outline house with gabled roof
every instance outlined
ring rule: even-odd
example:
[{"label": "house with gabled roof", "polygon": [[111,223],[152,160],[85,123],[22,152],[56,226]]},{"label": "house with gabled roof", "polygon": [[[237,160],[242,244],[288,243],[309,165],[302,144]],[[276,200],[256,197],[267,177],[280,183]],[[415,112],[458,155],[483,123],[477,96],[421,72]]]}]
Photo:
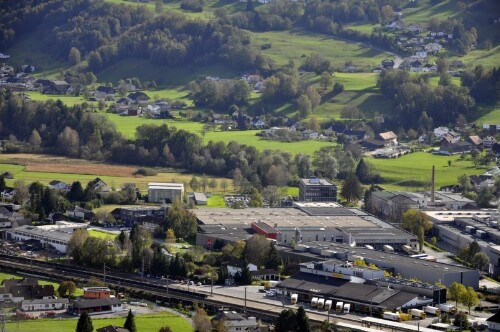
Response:
[{"label": "house with gabled roof", "polygon": [[389,131],[387,132],[379,133],[377,139],[383,142],[385,146],[393,145],[397,145],[398,144],[397,140],[397,136],[393,131]]},{"label": "house with gabled roof", "polygon": [[49,189],[60,190],[68,190],[70,189],[70,185],[62,181],[58,180],[51,180],[48,185]]}]

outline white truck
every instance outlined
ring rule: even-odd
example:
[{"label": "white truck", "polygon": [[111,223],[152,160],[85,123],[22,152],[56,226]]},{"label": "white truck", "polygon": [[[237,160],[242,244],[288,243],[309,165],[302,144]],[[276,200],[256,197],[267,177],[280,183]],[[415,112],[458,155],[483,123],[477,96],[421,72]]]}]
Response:
[{"label": "white truck", "polygon": [[439,304],[438,308],[442,311],[441,312],[451,313],[453,314],[457,312],[457,308],[454,305],[450,304],[442,303],[444,304]]},{"label": "white truck", "polygon": [[332,306],[332,300],[326,300],[325,302],[324,309],[327,311],[331,310]]},{"label": "white truck", "polygon": [[424,312],[428,314],[437,315],[441,314],[440,313],[440,309],[436,307],[431,306],[427,306],[424,308]]},{"label": "white truck", "polygon": [[298,294],[295,293],[291,295],[291,304],[294,305],[292,304],[297,304],[298,298]]},{"label": "white truck", "polygon": [[346,314],[348,314],[350,312],[351,304],[348,303],[344,305],[343,313]]},{"label": "white truck", "polygon": [[343,311],[343,306],[344,306],[343,302],[337,302],[336,305],[336,312],[338,313],[342,313]]},{"label": "white truck", "polygon": [[323,309],[325,302],[325,300],[321,298],[320,298],[317,303],[317,308],[319,309]]},{"label": "white truck", "polygon": [[316,308],[318,303],[318,299],[317,297],[313,297],[311,301],[311,306],[312,308]]},{"label": "white truck", "polygon": [[388,245],[383,245],[383,251],[392,253],[393,251],[394,253],[394,248],[392,246]]},{"label": "white truck", "polygon": [[412,255],[413,254],[413,250],[411,246],[407,245],[403,245],[402,248],[403,251],[409,255]]},{"label": "white truck", "polygon": [[399,313],[388,312],[384,312],[383,315],[383,319],[399,322],[401,322],[401,317]]},{"label": "white truck", "polygon": [[426,318],[426,315],[424,311],[419,309],[410,309],[409,312],[410,315],[415,318],[424,319]]}]

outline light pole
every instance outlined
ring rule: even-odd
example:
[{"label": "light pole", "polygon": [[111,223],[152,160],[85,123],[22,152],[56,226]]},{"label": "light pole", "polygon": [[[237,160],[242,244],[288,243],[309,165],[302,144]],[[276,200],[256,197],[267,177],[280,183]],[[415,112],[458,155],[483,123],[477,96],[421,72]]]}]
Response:
[{"label": "light pole", "polygon": [[167,275],[167,298],[169,298],[169,275]]},{"label": "light pole", "polygon": [[247,308],[247,287],[245,287],[244,290],[244,312],[246,316]]}]

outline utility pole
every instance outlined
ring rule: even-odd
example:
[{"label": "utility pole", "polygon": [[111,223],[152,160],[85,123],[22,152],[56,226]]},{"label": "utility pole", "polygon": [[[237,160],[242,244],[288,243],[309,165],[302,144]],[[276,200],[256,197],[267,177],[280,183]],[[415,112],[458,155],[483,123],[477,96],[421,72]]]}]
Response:
[{"label": "utility pole", "polygon": [[169,298],[169,275],[167,275],[167,298]]},{"label": "utility pole", "polygon": [[211,275],[211,283],[210,296],[213,296],[213,275]]},{"label": "utility pole", "polygon": [[244,312],[246,316],[247,310],[247,287],[245,287],[244,290]]},{"label": "utility pole", "polygon": [[141,277],[144,278],[144,255],[142,258],[142,264]]},{"label": "utility pole", "polygon": [[103,265],[103,283],[106,284],[106,266],[104,262]]}]

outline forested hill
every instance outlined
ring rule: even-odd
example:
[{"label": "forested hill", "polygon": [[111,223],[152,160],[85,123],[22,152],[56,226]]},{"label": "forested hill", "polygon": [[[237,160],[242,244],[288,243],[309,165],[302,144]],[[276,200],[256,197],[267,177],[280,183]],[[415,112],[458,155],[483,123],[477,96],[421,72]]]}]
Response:
[{"label": "forested hill", "polygon": [[2,15],[0,47],[5,47],[14,44],[17,38],[35,29],[44,30],[44,37],[42,41],[44,48],[63,62],[69,57],[71,62],[75,63],[87,57],[89,69],[95,71],[112,64],[116,61],[127,57],[146,58],[157,64],[180,65],[189,63],[204,64],[223,59],[240,68],[253,67],[261,68],[265,66],[265,62],[258,53],[249,47],[249,36],[238,28],[216,21],[192,20],[183,15],[169,12],[162,15],[155,15],[143,6],[133,6],[121,5],[95,0],[52,0],[47,1],[27,0],[23,1],[10,1],[2,4]]}]

